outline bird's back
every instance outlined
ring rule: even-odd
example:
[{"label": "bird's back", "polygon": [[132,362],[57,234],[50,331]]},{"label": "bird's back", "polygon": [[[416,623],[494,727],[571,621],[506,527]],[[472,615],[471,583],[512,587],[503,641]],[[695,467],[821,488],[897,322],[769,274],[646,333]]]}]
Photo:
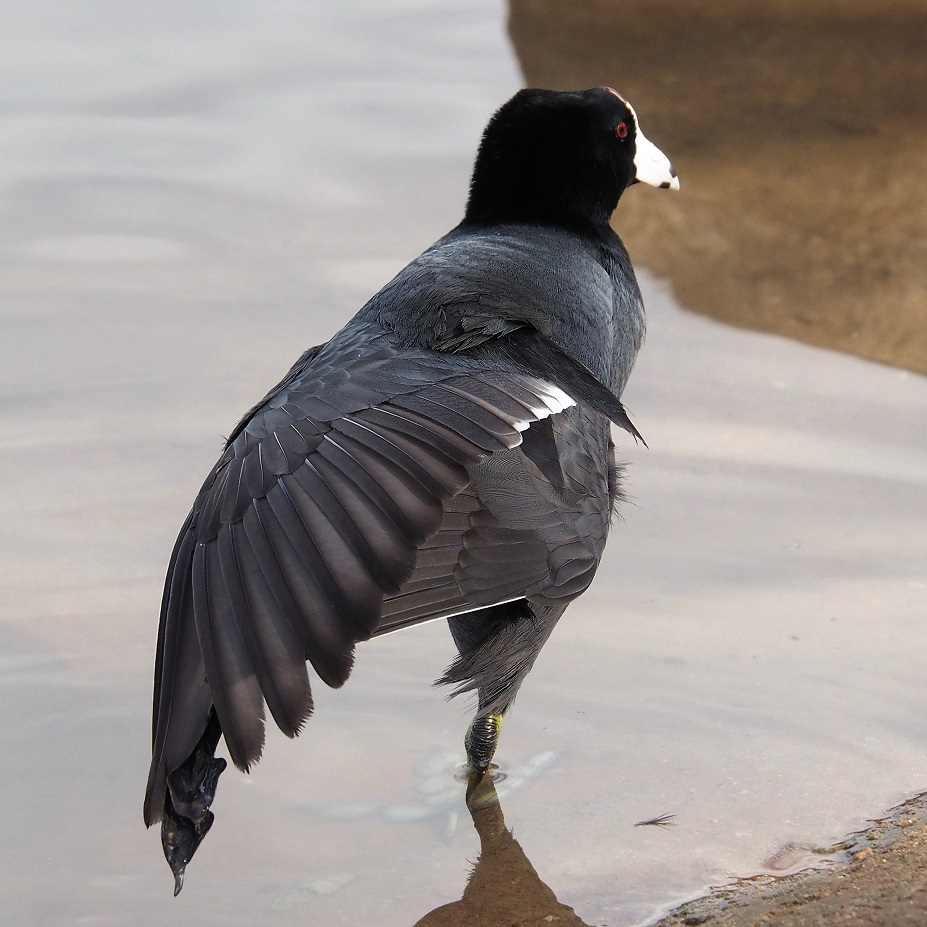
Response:
[{"label": "bird's back", "polygon": [[646,331],[643,302],[630,259],[620,239],[609,228],[594,234],[529,224],[512,224],[486,227],[463,225],[448,234],[406,267],[362,308],[349,325],[373,318],[394,332],[400,341],[432,349],[469,352],[502,331],[501,322],[522,324],[539,332],[567,356],[582,364],[619,399],[624,388]]}]

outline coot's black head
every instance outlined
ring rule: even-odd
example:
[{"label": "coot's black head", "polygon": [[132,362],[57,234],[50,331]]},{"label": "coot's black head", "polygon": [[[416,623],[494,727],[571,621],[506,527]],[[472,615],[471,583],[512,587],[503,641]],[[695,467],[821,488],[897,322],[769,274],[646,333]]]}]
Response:
[{"label": "coot's black head", "polygon": [[624,189],[640,180],[658,187],[679,189],[679,182],[667,157],[641,134],[634,108],[612,88],[597,88],[579,92],[560,92],[534,89],[522,90],[500,108],[491,119],[483,135],[472,178],[465,222],[480,224],[507,222],[532,222],[578,227],[606,225]]}]

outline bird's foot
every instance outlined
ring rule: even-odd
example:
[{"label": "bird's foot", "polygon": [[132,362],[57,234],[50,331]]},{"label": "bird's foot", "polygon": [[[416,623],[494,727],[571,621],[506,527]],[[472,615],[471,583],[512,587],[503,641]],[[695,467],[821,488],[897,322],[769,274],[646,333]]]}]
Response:
[{"label": "bird's foot", "polygon": [[471,724],[465,737],[465,746],[469,770],[467,794],[469,799],[489,770],[493,767],[491,762],[497,747],[503,721],[503,715],[499,713],[475,718]]},{"label": "bird's foot", "polygon": [[164,853],[175,877],[174,895],[178,895],[182,887],[186,867],[214,821],[214,814],[208,809],[215,797],[217,781],[227,764],[223,758],[215,758],[214,753],[218,739],[218,726],[211,723],[191,756],[168,777],[168,785],[162,822],[161,834]]}]

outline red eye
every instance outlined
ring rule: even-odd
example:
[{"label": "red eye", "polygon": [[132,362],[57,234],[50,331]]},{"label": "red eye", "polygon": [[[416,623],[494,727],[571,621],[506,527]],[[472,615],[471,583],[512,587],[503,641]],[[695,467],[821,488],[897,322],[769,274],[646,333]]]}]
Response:
[{"label": "red eye", "polygon": [[621,122],[616,128],[615,133],[619,139],[623,139],[627,136],[629,131],[628,126],[626,122]]}]

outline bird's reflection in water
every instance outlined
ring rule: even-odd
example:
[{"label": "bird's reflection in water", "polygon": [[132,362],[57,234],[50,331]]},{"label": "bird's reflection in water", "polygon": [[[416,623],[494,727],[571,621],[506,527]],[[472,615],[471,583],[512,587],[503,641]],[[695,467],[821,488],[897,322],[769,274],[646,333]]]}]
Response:
[{"label": "bird's reflection in water", "polygon": [[540,878],[511,832],[505,825],[502,809],[492,780],[488,775],[468,797],[468,807],[480,840],[480,854],[460,900],[438,907],[416,922],[415,927],[471,927],[477,923],[501,927],[517,924],[521,927],[548,927],[552,924],[588,927],[570,907],[559,902],[553,892]]}]

